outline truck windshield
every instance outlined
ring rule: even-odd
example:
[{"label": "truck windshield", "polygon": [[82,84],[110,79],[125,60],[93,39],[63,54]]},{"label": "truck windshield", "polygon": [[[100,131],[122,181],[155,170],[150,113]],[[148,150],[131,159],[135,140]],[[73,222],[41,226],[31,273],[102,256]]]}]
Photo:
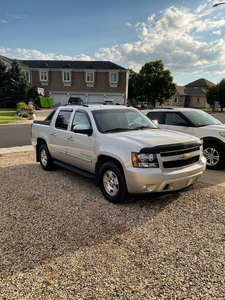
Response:
[{"label": "truck windshield", "polygon": [[148,128],[154,129],[158,128],[157,126],[152,123],[150,119],[137,110],[133,109],[113,109],[107,110],[109,109],[103,110],[105,109],[101,110],[92,111],[96,124],[98,129],[101,133],[114,132],[133,130],[139,130],[150,129]]}]

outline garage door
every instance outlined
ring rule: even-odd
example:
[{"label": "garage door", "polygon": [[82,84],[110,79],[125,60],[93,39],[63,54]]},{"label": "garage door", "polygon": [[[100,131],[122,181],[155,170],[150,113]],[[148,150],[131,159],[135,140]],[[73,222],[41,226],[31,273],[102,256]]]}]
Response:
[{"label": "garage door", "polygon": [[62,105],[66,104],[68,103],[67,98],[67,94],[62,94],[52,93],[53,101],[53,105],[56,105],[60,103]]},{"label": "garage door", "polygon": [[92,94],[88,95],[88,100],[89,104],[91,102],[104,102],[104,99],[103,95],[90,95]]}]

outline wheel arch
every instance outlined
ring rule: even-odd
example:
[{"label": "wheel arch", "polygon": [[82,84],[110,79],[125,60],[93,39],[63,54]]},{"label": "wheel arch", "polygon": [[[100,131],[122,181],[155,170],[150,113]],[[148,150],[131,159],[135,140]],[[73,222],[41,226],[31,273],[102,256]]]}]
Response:
[{"label": "wheel arch", "polygon": [[123,174],[123,175],[125,179],[125,176],[122,164],[121,163],[119,160],[113,157],[106,155],[102,155],[104,154],[100,155],[99,156],[95,166],[95,182],[96,186],[99,186],[99,171],[102,165],[107,162],[114,162],[121,170]]},{"label": "wheel arch", "polygon": [[47,145],[46,141],[42,138],[38,138],[37,140],[36,151],[36,162],[40,162],[39,151],[40,146],[43,144],[45,144],[47,147]]},{"label": "wheel arch", "polygon": [[225,143],[223,143],[220,139],[212,137],[205,137],[201,139],[204,141],[203,147],[204,149],[204,144],[209,143],[211,142],[216,143],[219,145],[225,150]]}]

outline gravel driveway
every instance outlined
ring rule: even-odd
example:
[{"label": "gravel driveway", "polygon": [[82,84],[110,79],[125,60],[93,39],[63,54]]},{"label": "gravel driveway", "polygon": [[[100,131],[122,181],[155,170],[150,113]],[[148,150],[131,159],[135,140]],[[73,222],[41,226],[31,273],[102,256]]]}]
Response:
[{"label": "gravel driveway", "polygon": [[111,204],[104,199],[100,191],[91,180],[60,168],[46,173],[35,160],[35,151],[21,153],[5,154],[0,157],[0,299],[161,299],[225,299],[225,189],[199,182],[181,191],[170,194],[160,194],[142,199],[133,199],[121,205]]}]

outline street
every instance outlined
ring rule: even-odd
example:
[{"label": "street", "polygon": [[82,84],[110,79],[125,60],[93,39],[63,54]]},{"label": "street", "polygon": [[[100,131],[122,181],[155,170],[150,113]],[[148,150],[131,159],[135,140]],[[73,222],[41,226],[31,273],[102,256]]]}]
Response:
[{"label": "street", "polygon": [[[32,121],[27,121],[26,119],[25,123],[21,124],[22,123],[8,124],[0,125],[0,148],[7,148],[11,147],[22,146],[31,145],[31,143],[30,130]],[[54,108],[49,108],[45,109],[45,108],[41,110],[35,112],[37,118],[35,119],[45,119],[51,112]]]},{"label": "street", "polygon": [[31,124],[16,124],[14,125],[1,125],[0,128],[0,148],[6,148],[10,147],[19,146],[30,145],[31,143],[30,132]]}]

